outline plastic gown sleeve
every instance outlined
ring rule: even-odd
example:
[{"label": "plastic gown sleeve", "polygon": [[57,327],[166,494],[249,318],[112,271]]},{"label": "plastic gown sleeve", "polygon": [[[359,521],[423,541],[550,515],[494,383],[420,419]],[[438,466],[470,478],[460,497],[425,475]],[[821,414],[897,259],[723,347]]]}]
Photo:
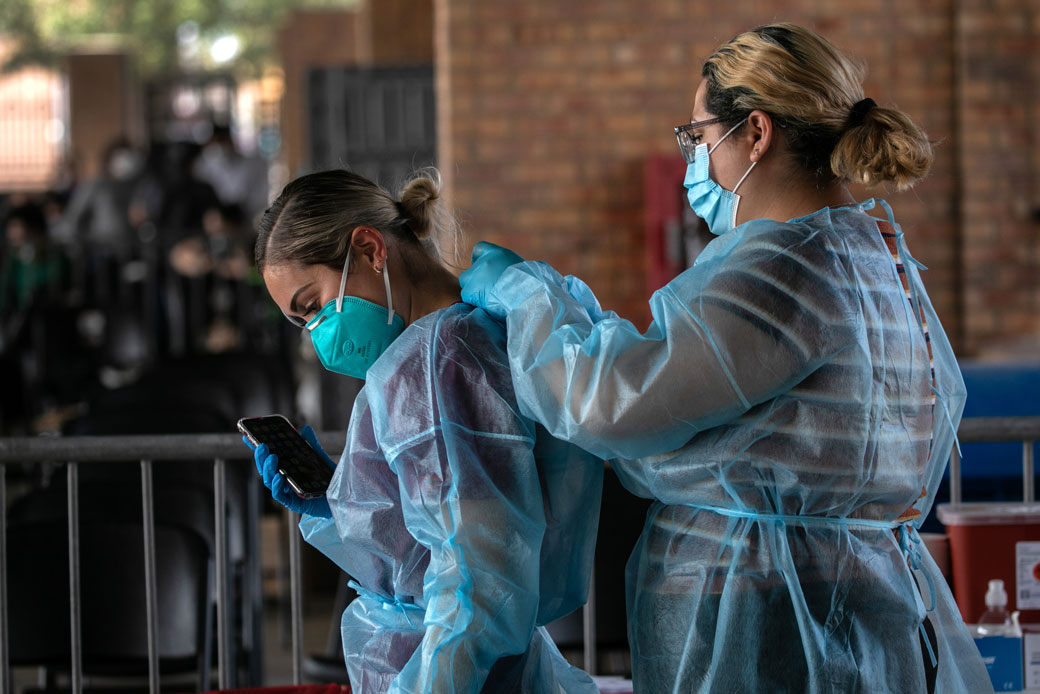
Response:
[{"label": "plastic gown sleeve", "polygon": [[[502,657],[524,653],[528,649],[535,627],[539,598],[539,555],[546,522],[534,454],[533,424],[521,421],[507,398],[484,386],[478,359],[458,351],[445,359],[433,358],[440,365],[428,388],[434,403],[422,405],[439,413],[434,429],[386,451],[388,461],[398,476],[406,529],[431,552],[423,587],[425,633],[421,644],[391,686],[389,692],[479,692],[492,666]],[[376,420],[376,439],[383,441],[394,440],[392,429],[402,418],[399,404],[380,403],[371,395],[372,411],[392,414]],[[379,389],[391,398],[405,389]],[[418,388],[409,388],[415,400]]]},{"label": "plastic gown sleeve", "polygon": [[404,526],[398,494],[398,479],[388,468],[372,435],[372,416],[365,388],[355,398],[345,448],[326,494],[333,518],[316,520],[308,516],[301,517],[300,526],[306,541],[324,554],[364,587],[391,600],[401,594],[414,595],[421,589],[420,575],[425,568],[424,558]]},{"label": "plastic gown sleeve", "polygon": [[[653,322],[644,334],[628,321],[600,310],[590,292],[574,278],[564,278],[545,263],[526,262],[509,267],[490,291],[506,310],[510,366],[522,412],[546,426],[552,434],[604,458],[639,458],[678,449],[699,432],[735,418],[756,404],[785,391],[837,353],[855,344],[856,298],[841,282],[840,258],[812,258],[812,245],[778,234],[762,234],[753,239],[720,238],[712,243],[726,249],[712,254],[656,292],[649,301]],[[738,237],[743,229],[726,235]]]}]

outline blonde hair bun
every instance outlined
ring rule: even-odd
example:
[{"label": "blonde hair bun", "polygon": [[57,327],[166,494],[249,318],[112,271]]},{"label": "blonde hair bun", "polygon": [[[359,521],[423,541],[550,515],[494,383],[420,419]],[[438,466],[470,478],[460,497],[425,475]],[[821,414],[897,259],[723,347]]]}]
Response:
[{"label": "blonde hair bun", "polygon": [[867,111],[860,122],[850,127],[843,133],[832,152],[830,164],[835,175],[850,181],[861,183],[869,187],[884,182],[892,182],[898,190],[906,190],[929,172],[934,156],[932,145],[922,130],[903,111],[877,106]]},{"label": "blonde hair bun", "polygon": [[441,184],[439,172],[433,169],[426,169],[419,172],[403,186],[399,194],[401,210],[408,219],[410,227],[418,240],[424,240],[430,238],[437,229],[437,203],[441,195]]}]

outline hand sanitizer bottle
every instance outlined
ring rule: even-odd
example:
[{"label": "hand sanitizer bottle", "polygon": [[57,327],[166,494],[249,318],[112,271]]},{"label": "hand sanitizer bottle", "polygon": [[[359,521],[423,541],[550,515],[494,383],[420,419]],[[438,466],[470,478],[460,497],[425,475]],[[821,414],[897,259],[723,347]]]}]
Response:
[{"label": "hand sanitizer bottle", "polygon": [[975,634],[980,637],[989,636],[998,636],[1021,637],[1021,630],[1017,623],[1017,614],[1013,616],[1007,609],[1008,598],[1002,579],[991,579],[988,584],[988,588],[985,598],[986,609],[978,621]]}]

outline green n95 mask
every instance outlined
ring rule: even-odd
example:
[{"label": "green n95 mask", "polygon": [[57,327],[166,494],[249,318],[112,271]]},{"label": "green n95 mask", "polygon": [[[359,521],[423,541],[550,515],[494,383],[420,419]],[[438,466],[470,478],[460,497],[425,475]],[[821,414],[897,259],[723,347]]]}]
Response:
[{"label": "green n95 mask", "polygon": [[387,299],[387,308],[353,296],[343,296],[351,255],[348,249],[336,300],[329,301],[306,326],[319,359],[324,367],[333,372],[364,379],[369,368],[404,330],[404,320],[394,312],[387,268],[382,270]]}]

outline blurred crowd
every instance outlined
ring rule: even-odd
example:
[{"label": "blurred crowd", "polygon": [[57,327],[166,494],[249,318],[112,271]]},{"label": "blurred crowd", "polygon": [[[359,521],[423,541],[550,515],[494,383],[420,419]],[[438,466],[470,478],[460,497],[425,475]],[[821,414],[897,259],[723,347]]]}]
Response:
[{"label": "blurred crowd", "polygon": [[254,225],[268,202],[267,162],[238,152],[227,126],[214,124],[208,142],[156,143],[145,149],[123,139],[112,142],[106,149],[99,175],[88,181],[66,173],[45,194],[0,194],[0,413],[0,436],[62,432],[107,392],[128,386],[168,361],[227,355],[285,356],[288,336],[253,267]]}]

